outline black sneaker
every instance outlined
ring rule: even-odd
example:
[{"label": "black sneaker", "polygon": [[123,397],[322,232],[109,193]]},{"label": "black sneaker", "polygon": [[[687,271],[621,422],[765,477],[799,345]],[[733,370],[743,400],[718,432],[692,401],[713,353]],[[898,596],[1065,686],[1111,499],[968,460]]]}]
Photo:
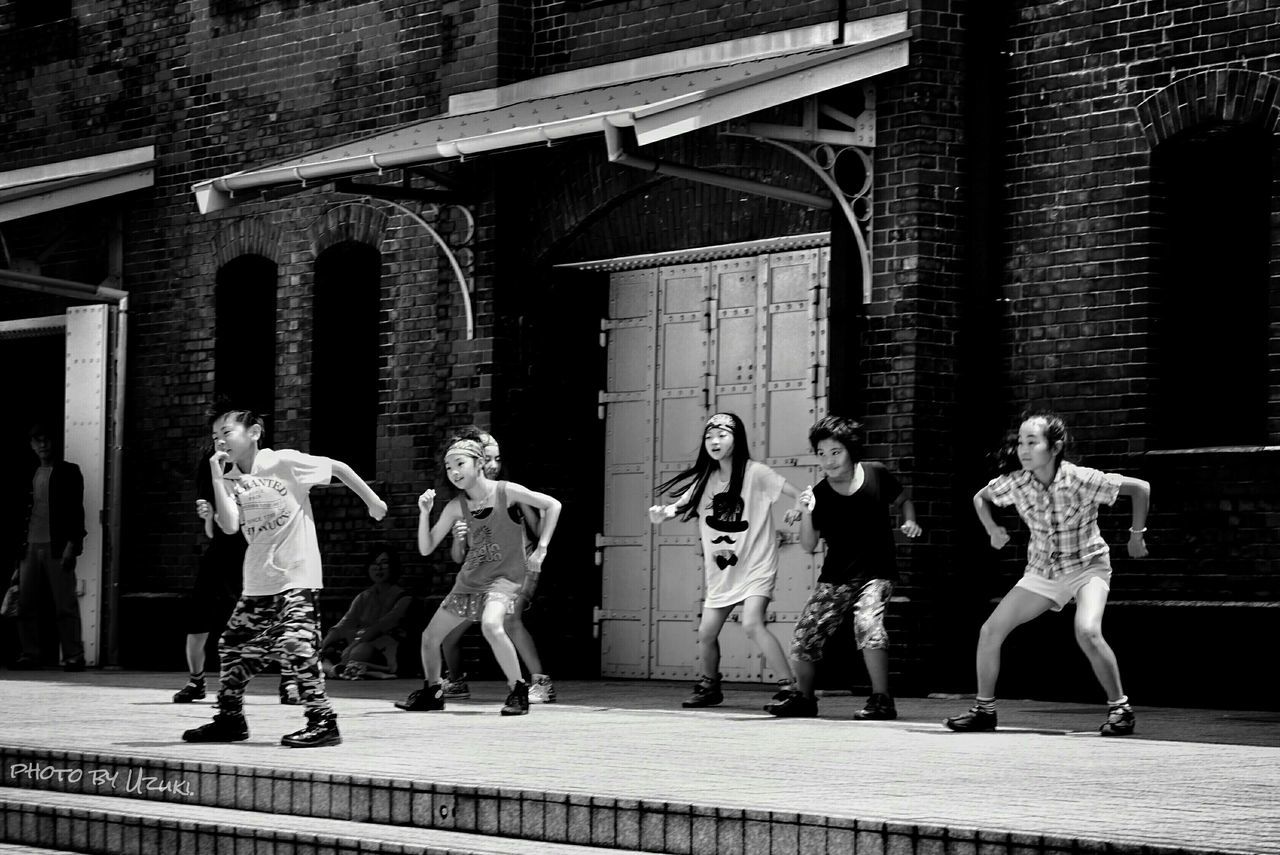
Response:
[{"label": "black sneaker", "polygon": [[86,670],[86,663],[84,659],[79,657],[74,659],[68,660],[63,664],[63,671],[71,673],[78,672],[82,672]]},{"label": "black sneaker", "polygon": [[892,698],[882,693],[872,693],[863,708],[854,714],[854,718],[858,720],[893,720],[897,718],[896,707]]},{"label": "black sneaker", "polygon": [[796,691],[791,693],[785,699],[766,707],[767,712],[776,717],[816,717],[818,713],[818,706],[816,698],[808,697]]},{"label": "black sneaker", "polygon": [[281,745],[292,748],[299,748],[320,747],[340,744],[342,739],[337,726],[335,717],[329,714],[314,716],[308,713],[308,724],[300,730],[283,736],[281,740]]},{"label": "black sneaker", "polygon": [[437,711],[445,709],[445,701],[441,684],[437,683],[428,687],[411,692],[405,701],[394,703],[397,708],[408,711]]},{"label": "black sneaker", "polygon": [[283,705],[300,705],[302,702],[300,688],[295,679],[287,678],[282,678],[279,685],[279,702]]},{"label": "black sneaker", "polygon": [[524,715],[529,712],[529,692],[528,685],[522,680],[518,680],[511,689],[504,705],[501,710],[501,715],[505,716]]},{"label": "black sneaker", "polygon": [[1130,735],[1134,732],[1136,720],[1132,707],[1127,704],[1110,708],[1107,721],[1099,728],[1102,736],[1125,736]]},{"label": "black sneaker", "polygon": [[246,720],[242,714],[220,712],[216,714],[211,722],[200,727],[185,731],[182,737],[184,741],[196,743],[224,743],[242,741],[248,739],[249,733]]},{"label": "black sneaker", "polygon": [[771,698],[771,703],[781,702],[787,700],[794,692],[798,690],[794,681],[785,679],[778,681],[778,689]]},{"label": "black sneaker", "polygon": [[701,676],[695,685],[691,697],[682,703],[683,708],[700,708],[718,705],[723,702],[723,695],[721,689],[721,679],[719,675],[715,677]]},{"label": "black sneaker", "polygon": [[190,679],[188,683],[173,696],[173,703],[189,703],[196,700],[204,699],[207,696],[205,680]]},{"label": "black sneaker", "polygon": [[960,715],[947,718],[944,723],[947,728],[959,732],[970,732],[993,731],[997,729],[997,713],[993,710],[988,712],[976,706],[965,713]]}]

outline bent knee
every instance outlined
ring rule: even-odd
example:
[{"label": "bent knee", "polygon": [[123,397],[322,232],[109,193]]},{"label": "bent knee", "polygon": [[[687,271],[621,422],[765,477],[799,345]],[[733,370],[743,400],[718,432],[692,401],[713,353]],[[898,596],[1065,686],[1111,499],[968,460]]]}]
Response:
[{"label": "bent knee", "polygon": [[1100,647],[1105,645],[1105,641],[1100,627],[1092,626],[1075,626],[1075,636],[1078,644],[1082,647]]}]

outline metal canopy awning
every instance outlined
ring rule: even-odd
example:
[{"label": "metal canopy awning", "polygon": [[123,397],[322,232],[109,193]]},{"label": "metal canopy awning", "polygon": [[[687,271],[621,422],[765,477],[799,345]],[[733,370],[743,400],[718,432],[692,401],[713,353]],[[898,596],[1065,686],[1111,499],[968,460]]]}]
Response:
[{"label": "metal canopy awning", "polygon": [[278,164],[238,172],[194,184],[199,211],[206,214],[236,204],[236,195],[293,185],[300,185],[541,144],[604,132],[608,128],[630,128],[638,145],[653,143],[857,82],[907,65],[909,34],[904,22],[899,30],[850,44],[823,47],[666,74],[546,97],[530,98],[505,106],[457,115],[447,114],[316,152]]},{"label": "metal canopy awning", "polygon": [[132,149],[8,171],[0,173],[0,223],[7,222],[153,186],[154,180],[155,150],[152,145]]}]

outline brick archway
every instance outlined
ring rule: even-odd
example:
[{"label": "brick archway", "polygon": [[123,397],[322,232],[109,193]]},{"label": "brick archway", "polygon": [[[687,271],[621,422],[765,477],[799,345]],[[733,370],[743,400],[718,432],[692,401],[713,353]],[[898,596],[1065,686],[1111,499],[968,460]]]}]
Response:
[{"label": "brick archway", "polygon": [[220,268],[235,258],[246,255],[255,255],[267,258],[278,265],[281,261],[279,228],[256,217],[245,217],[231,222],[217,232],[213,238],[215,265]]},{"label": "brick archway", "polygon": [[317,257],[328,248],[342,242],[349,241],[365,244],[379,249],[382,244],[388,217],[382,210],[362,202],[345,202],[330,208],[312,222],[307,231],[307,238],[313,257]]},{"label": "brick archway", "polygon": [[1262,125],[1274,134],[1280,121],[1280,78],[1243,69],[1228,68],[1200,72],[1179,79],[1145,99],[1136,109],[1145,135],[1152,148],[1173,136],[1207,123],[1249,123]]}]

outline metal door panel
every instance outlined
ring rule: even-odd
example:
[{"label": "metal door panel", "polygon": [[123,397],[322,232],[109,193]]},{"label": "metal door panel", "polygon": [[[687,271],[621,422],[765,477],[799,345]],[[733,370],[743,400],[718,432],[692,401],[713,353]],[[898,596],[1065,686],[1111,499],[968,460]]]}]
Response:
[{"label": "metal door panel", "polygon": [[[612,393],[634,392],[643,390],[652,385],[652,358],[647,352],[652,348],[652,326],[620,326],[609,331],[611,349],[607,375],[608,391]],[[648,358],[637,358],[639,354]]]},{"label": "metal door panel", "polygon": [[649,677],[647,649],[649,645],[647,622],[636,619],[614,619],[601,621],[601,671],[603,676],[643,678]]},{"label": "metal door panel", "polygon": [[660,274],[661,290],[660,311],[665,314],[695,313],[700,315],[704,312],[709,269],[705,264],[700,264],[663,269]]},{"label": "metal door panel", "polygon": [[83,477],[83,498],[86,533],[82,554],[77,561],[76,572],[84,653],[87,665],[98,664],[102,593],[103,529],[101,523],[103,509],[106,455],[108,348],[110,307],[104,304],[70,307],[66,313],[64,458],[78,466]]},{"label": "metal door panel", "polygon": [[750,383],[755,381],[757,352],[756,341],[756,323],[754,314],[746,314],[740,309],[737,314],[731,315],[721,311],[718,325],[715,373],[717,383],[722,385]]},{"label": "metal door panel", "polygon": [[606,425],[606,458],[611,465],[644,463],[649,456],[648,449],[651,439],[647,434],[651,423],[652,405],[649,400],[625,400],[612,402]]},{"label": "metal door panel", "polygon": [[701,316],[689,321],[682,315],[680,321],[664,320],[662,325],[661,370],[661,390],[687,389],[700,392],[703,386],[707,360],[706,351],[705,318]]},{"label": "metal door panel", "polygon": [[716,262],[714,270],[718,304],[721,309],[748,307],[754,307],[757,302],[757,262],[755,258]]},{"label": "metal door panel", "polygon": [[810,250],[796,253],[787,253],[770,256],[769,287],[768,299],[770,303],[781,303],[795,301],[808,301],[813,287],[817,264],[817,251]]},{"label": "metal door panel", "polygon": [[810,387],[806,384],[801,388],[771,390],[767,392],[769,412],[780,416],[771,416],[766,456],[772,458],[784,458],[809,456],[808,432],[816,418],[814,401]]},{"label": "metal door panel", "polygon": [[651,534],[647,513],[650,488],[648,473],[643,472],[629,473],[610,473],[607,477],[604,511],[604,533],[605,537],[648,538]]},{"label": "metal door panel", "polygon": [[810,379],[814,357],[812,346],[811,319],[806,304],[787,304],[783,310],[770,311],[769,353],[767,364],[767,376],[770,381]]},{"label": "metal door panel", "polygon": [[660,402],[659,422],[661,431],[658,456],[659,462],[665,464],[675,461],[687,461],[670,473],[675,474],[692,464],[691,453],[696,455],[700,442],[699,429],[705,420],[705,405],[702,390],[698,389],[697,397],[663,398]]},{"label": "metal door panel", "polygon": [[610,295],[609,316],[611,320],[619,320],[627,318],[642,318],[651,314],[655,287],[657,280],[657,271],[651,269],[616,273],[610,276]]},{"label": "metal door panel", "polygon": [[643,610],[640,606],[649,601],[648,590],[649,545],[645,542],[634,545],[614,545],[606,551],[604,559],[605,575],[602,585],[602,608],[609,612],[641,614]]},{"label": "metal door panel", "polygon": [[653,634],[654,661],[651,676],[662,679],[692,679],[702,670],[697,663],[697,621],[684,618],[666,619],[658,618],[655,623]]},{"label": "metal door panel", "polygon": [[654,604],[658,612],[669,617],[681,616],[684,620],[695,619],[701,607],[703,592],[703,566],[699,546],[695,543],[670,543],[657,545],[657,563],[665,571],[659,574]]}]

